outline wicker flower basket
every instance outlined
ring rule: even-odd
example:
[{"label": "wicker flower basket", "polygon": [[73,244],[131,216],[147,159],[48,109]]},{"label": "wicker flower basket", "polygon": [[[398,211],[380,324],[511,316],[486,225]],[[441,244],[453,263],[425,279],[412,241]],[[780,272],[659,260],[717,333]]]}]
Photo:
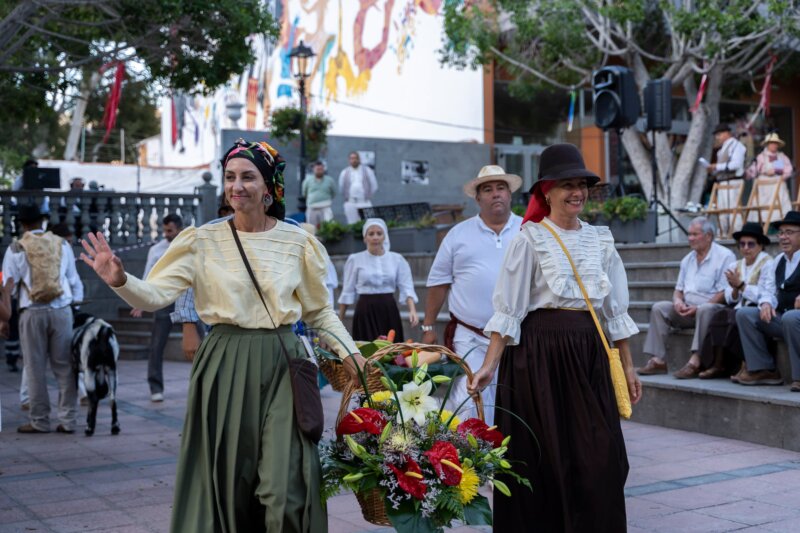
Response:
[{"label": "wicker flower basket", "polygon": [[[384,495],[380,489],[374,488],[362,493],[355,493],[361,508],[364,519],[372,524],[384,526],[392,526],[386,512]],[[405,351],[410,349],[441,352],[449,359],[459,365],[463,370],[468,381],[472,379],[473,373],[467,364],[456,354],[443,346],[418,344],[394,344],[377,351],[367,359],[367,364],[376,362],[384,355],[398,351]],[[336,422],[336,428],[348,412],[352,397],[362,389],[349,382],[343,393],[341,403]],[[471,397],[475,404],[478,416],[482,420],[484,419],[483,406],[481,395]],[[378,382],[379,388],[373,388],[368,378],[368,385],[371,392],[386,389]],[[370,380],[377,371],[378,380],[381,374],[377,368],[370,372]]]},{"label": "wicker flower basket", "polygon": [[327,380],[331,385],[334,391],[343,392],[350,381],[350,378],[342,363],[329,359],[320,359],[319,364],[319,369]]}]

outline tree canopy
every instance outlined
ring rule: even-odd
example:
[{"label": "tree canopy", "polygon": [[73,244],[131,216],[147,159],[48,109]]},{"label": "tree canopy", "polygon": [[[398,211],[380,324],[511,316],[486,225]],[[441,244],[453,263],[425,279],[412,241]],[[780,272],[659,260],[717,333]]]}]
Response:
[{"label": "tree canopy", "polygon": [[58,134],[56,126],[65,112],[70,110],[88,77],[110,61],[125,61],[136,66],[136,79],[148,85],[191,91],[211,91],[243,71],[254,58],[247,39],[252,35],[266,35],[276,39],[280,29],[262,0],[50,0],[24,1],[0,0],[0,101],[15,103],[0,110],[0,126],[6,139],[0,139],[0,166],[5,174],[36,148],[46,152],[53,149],[52,141]]},{"label": "tree canopy", "polygon": [[[443,63],[474,68],[495,61],[513,79],[512,86],[520,95],[547,84],[569,90],[590,85],[592,71],[609,63],[626,65],[633,71],[639,90],[643,90],[648,80],[663,77],[671,79],[674,86],[681,87],[690,107],[695,102],[700,76],[707,74],[708,83],[704,101],[692,115],[689,134],[679,156],[673,156],[665,133],[658,134],[658,165],[660,176],[673,175],[672,202],[675,207],[699,198],[705,179],[704,170],[695,164],[699,155],[710,156],[711,130],[719,119],[719,102],[726,84],[751,81],[761,75],[773,56],[778,57],[777,68],[797,49],[800,30],[800,10],[789,0],[768,0],[760,2],[749,0],[643,0],[639,1],[567,0],[536,1],[516,0],[463,1],[445,3],[445,41],[441,51]],[[623,143],[648,195],[651,175],[647,138],[631,127],[624,132]]]}]

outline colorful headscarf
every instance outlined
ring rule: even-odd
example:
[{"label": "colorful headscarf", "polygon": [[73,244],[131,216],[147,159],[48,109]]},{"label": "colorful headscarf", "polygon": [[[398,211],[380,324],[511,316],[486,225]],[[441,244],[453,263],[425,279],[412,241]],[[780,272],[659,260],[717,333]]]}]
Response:
[{"label": "colorful headscarf", "polygon": [[267,209],[267,214],[283,220],[285,216],[284,177],[283,173],[286,163],[277,151],[272,146],[265,142],[250,142],[240,138],[234,144],[221,160],[223,173],[229,161],[234,158],[244,158],[252,162],[259,170],[273,199],[273,204]]},{"label": "colorful headscarf", "polygon": [[378,226],[382,228],[385,237],[383,243],[383,248],[385,252],[390,252],[390,244],[388,228],[384,220],[380,218],[368,218],[364,223],[362,230],[362,236],[365,237],[369,228],[373,226]]}]

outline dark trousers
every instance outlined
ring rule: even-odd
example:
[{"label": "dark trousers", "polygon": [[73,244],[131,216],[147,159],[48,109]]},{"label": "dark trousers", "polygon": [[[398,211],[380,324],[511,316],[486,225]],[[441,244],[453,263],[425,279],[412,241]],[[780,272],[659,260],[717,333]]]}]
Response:
[{"label": "dark trousers", "polygon": [[154,313],[154,323],[150,347],[150,351],[148,361],[148,382],[151,394],[163,392],[164,388],[163,377],[163,353],[172,328],[172,323],[169,315],[175,309],[173,304]]}]

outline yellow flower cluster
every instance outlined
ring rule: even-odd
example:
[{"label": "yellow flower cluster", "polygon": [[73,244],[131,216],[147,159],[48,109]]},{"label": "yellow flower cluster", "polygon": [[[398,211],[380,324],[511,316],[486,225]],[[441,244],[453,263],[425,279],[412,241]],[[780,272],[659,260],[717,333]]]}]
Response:
[{"label": "yellow flower cluster", "polygon": [[[393,398],[393,394],[389,391],[384,390],[376,392],[370,395],[370,399],[373,405],[386,407],[390,405]],[[362,407],[370,407],[370,402],[365,400]]]},{"label": "yellow flower cluster", "polygon": [[454,433],[457,429],[457,428],[461,421],[458,416],[453,416],[453,413],[450,410],[442,409],[440,419],[442,423],[447,423],[451,416],[453,417],[452,420],[448,426],[448,429]]},{"label": "yellow flower cluster", "polygon": [[462,465],[463,471],[462,477],[460,483],[456,486],[458,493],[461,504],[466,505],[470,503],[478,493],[479,485],[479,479],[473,467]]}]

